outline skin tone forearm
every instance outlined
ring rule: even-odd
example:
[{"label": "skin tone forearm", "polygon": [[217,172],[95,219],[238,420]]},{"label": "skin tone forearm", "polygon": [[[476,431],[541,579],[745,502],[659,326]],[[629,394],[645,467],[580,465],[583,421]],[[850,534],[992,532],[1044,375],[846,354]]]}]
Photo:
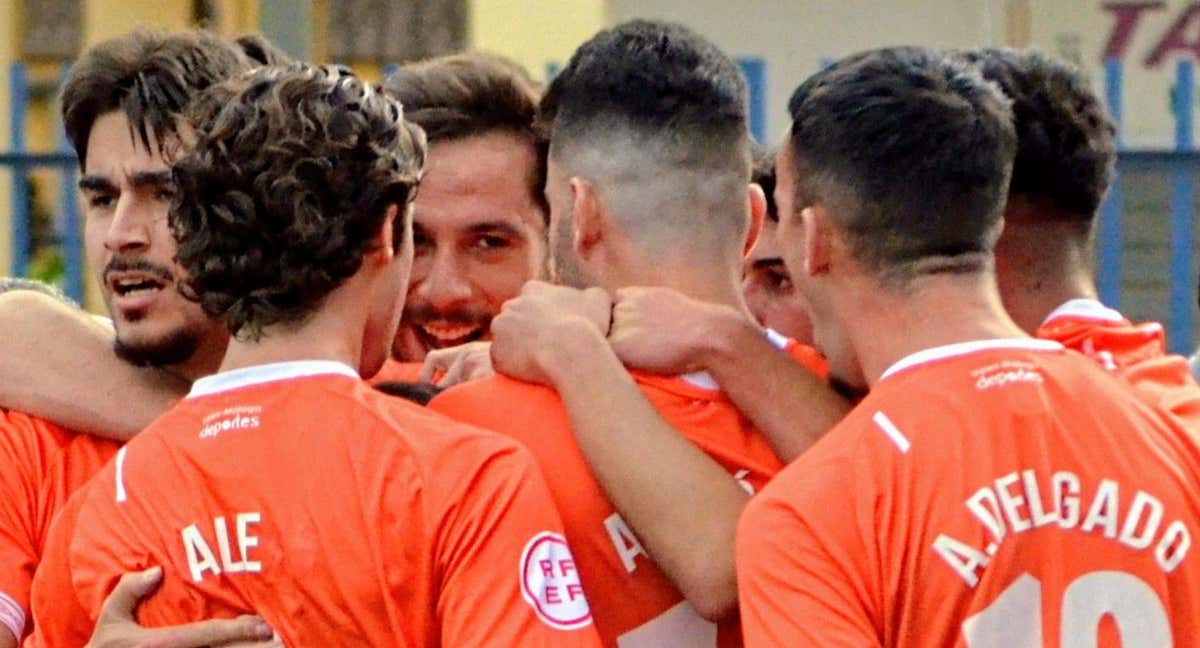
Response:
[{"label": "skin tone forearm", "polygon": [[[553,358],[547,361],[548,372],[568,411],[577,442],[613,505],[633,528],[649,554],[701,614],[713,621],[736,613],[737,587],[732,555],[736,523],[749,496],[725,470],[677,432],[651,406],[602,337],[593,329],[584,329],[576,340],[556,345]],[[704,515],[696,515],[695,507],[680,504],[686,501],[704,506]],[[621,416],[598,416],[596,412],[621,412]]]},{"label": "skin tone forearm", "polygon": [[0,295],[0,373],[0,405],[44,418],[67,428],[120,441],[126,441],[147,425],[185,393],[188,387],[187,382],[156,369],[135,367],[120,360],[112,353],[113,331],[88,314],[48,296],[28,291],[11,291]]},{"label": "skin tone forearm", "polygon": [[851,408],[850,403],[831,389],[828,384],[769,343],[757,327],[742,317],[726,317],[714,320],[704,347],[699,356],[699,362],[715,379],[730,399],[769,441],[778,456],[787,464],[806,450],[847,414]]}]

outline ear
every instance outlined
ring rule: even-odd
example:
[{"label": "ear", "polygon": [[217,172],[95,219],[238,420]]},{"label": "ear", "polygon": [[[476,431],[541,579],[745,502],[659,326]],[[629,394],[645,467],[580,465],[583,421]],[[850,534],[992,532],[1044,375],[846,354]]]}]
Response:
[{"label": "ear", "polygon": [[376,235],[375,245],[372,254],[383,264],[388,262],[396,255],[395,224],[400,212],[398,205],[392,204],[387,207],[379,230]]},{"label": "ear", "polygon": [[807,275],[814,276],[828,272],[832,258],[832,224],[824,207],[817,205],[803,208],[799,216],[804,237],[804,270]]},{"label": "ear", "polygon": [[748,187],[749,225],[742,253],[742,257],[747,257],[755,246],[762,231],[764,220],[766,216],[767,206],[765,194],[761,186],[756,183],[750,183]]},{"label": "ear", "polygon": [[573,195],[573,211],[574,221],[573,244],[575,252],[582,259],[587,259],[591,253],[604,238],[604,209],[597,188],[590,181],[577,177],[572,177],[569,182]]}]

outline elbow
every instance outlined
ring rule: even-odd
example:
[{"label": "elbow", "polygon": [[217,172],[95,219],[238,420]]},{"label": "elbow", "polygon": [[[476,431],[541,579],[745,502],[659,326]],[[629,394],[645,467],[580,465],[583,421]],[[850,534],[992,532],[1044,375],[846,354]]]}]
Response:
[{"label": "elbow", "polygon": [[721,622],[736,616],[738,609],[738,595],[735,575],[730,569],[730,573],[717,573],[724,571],[710,568],[709,572],[684,589],[683,593],[689,602],[699,615],[706,620],[715,623]]}]

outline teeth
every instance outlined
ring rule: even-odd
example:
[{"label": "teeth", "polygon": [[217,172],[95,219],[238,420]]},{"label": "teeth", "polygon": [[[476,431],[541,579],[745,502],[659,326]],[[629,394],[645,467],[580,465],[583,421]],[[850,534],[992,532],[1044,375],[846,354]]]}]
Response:
[{"label": "teeth", "polygon": [[431,336],[441,341],[448,341],[457,340],[467,336],[478,330],[478,327],[472,326],[456,326],[452,327],[448,326],[422,325],[422,329]]}]

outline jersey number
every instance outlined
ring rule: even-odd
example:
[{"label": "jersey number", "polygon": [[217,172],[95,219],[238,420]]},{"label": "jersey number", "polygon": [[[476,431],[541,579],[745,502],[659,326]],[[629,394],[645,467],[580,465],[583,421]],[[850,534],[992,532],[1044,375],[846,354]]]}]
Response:
[{"label": "jersey number", "polygon": [[[1128,573],[1113,571],[1094,571],[1079,577],[1069,584],[1062,596],[1060,643],[1061,648],[1093,648],[1097,645],[1099,624],[1104,616],[1109,615],[1118,627],[1123,648],[1146,648],[1172,645],[1171,629],[1167,614],[1159,596],[1145,581]],[[962,631],[969,648],[996,648],[1012,646],[1043,646],[1041,582],[1026,572],[999,595],[992,605],[963,622]]]}]

